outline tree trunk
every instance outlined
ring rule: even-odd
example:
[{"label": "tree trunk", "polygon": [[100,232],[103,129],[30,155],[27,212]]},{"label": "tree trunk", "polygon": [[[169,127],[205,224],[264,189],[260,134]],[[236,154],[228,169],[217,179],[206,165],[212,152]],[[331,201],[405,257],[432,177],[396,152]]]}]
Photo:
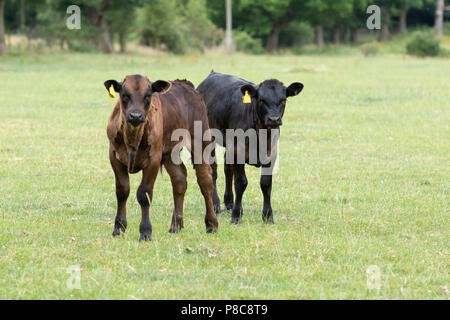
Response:
[{"label": "tree trunk", "polygon": [[266,46],[266,51],[271,54],[276,52],[278,48],[279,36],[281,30],[280,26],[275,25],[272,29],[268,37],[267,43]]},{"label": "tree trunk", "polygon": [[226,0],[226,37],[225,41],[226,45],[226,50],[228,55],[231,56],[233,52],[232,30],[232,4],[231,0]]},{"label": "tree trunk", "polygon": [[118,37],[119,35],[120,52],[122,53],[126,53],[126,33],[124,32],[119,32]]},{"label": "tree trunk", "polygon": [[444,0],[437,0],[436,2],[435,21],[435,34],[438,36],[442,36],[443,34],[443,28],[444,8]]},{"label": "tree trunk", "polygon": [[317,26],[315,29],[315,42],[317,46],[321,49],[324,47],[323,28],[322,26],[321,26]]},{"label": "tree trunk", "polygon": [[272,20],[272,29],[269,34],[266,45],[266,51],[269,53],[274,53],[278,50],[279,36],[282,30],[286,28],[293,21],[295,16],[292,10],[286,12],[285,16],[282,21],[277,20],[273,20],[272,14],[264,9],[262,10],[268,18]]},{"label": "tree trunk", "polygon": [[351,31],[351,41],[353,45],[358,45],[359,43],[359,30],[357,28],[353,28]]},{"label": "tree trunk", "polygon": [[333,32],[333,40],[335,45],[339,45],[340,43],[340,27],[334,27]]},{"label": "tree trunk", "polygon": [[349,37],[350,31],[349,27],[345,27],[344,32],[343,39],[343,43],[347,44],[349,40]]},{"label": "tree trunk", "polygon": [[101,18],[100,27],[101,29],[99,37],[99,48],[102,53],[104,53],[109,54],[114,52],[114,48],[111,39],[110,34],[108,30],[108,25],[106,20],[102,15]]},{"label": "tree trunk", "polygon": [[23,32],[25,29],[26,22],[25,19],[25,0],[21,0],[20,3],[20,30]]},{"label": "tree trunk", "polygon": [[407,30],[407,16],[408,10],[406,9],[402,9],[400,13],[399,20],[399,24],[398,29],[399,33],[405,33]]},{"label": "tree trunk", "polygon": [[390,14],[386,8],[384,6],[382,9],[381,7],[382,19],[382,26],[381,30],[379,34],[379,41],[384,41],[389,40],[390,36]]},{"label": "tree trunk", "polygon": [[0,55],[3,55],[7,53],[7,50],[5,38],[4,16],[4,12],[5,0],[0,0]]},{"label": "tree trunk", "polygon": [[108,0],[104,0],[100,7],[86,5],[85,10],[86,10],[86,14],[91,24],[96,27],[100,29],[99,34],[96,40],[96,44],[99,50],[103,53],[113,53],[114,49],[109,32],[108,24],[104,15],[110,4]]}]

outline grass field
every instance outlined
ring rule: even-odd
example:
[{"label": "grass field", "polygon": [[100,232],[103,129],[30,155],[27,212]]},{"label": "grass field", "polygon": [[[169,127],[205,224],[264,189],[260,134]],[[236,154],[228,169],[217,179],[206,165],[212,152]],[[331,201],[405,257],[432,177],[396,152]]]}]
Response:
[{"label": "grass field", "polygon": [[[0,57],[0,298],[39,299],[141,299],[145,298],[280,299],[449,299],[450,72],[450,59],[418,59],[397,55],[387,55],[366,59],[361,56],[235,56],[231,59],[221,55],[180,57],[62,54]],[[275,76],[286,84],[297,80],[305,84],[304,92],[288,102],[281,132],[279,169],[274,178],[273,202],[275,225],[263,225],[261,217],[262,201],[258,169],[247,167],[249,185],[244,196],[244,217],[241,226],[229,225],[230,213],[219,216],[219,233],[207,235],[204,230],[204,206],[192,166],[188,168],[189,181],[185,204],[185,230],[175,235],[168,233],[172,211],[172,194],[168,173],[158,176],[151,212],[154,240],[150,243],[138,243],[140,211],[135,194],[141,174],[131,176],[132,189],[128,204],[128,229],[124,237],[111,238],[116,205],[113,174],[108,161],[106,123],[114,102],[107,95],[102,82],[112,78],[120,80],[127,74],[142,73],[153,79],[189,78],[197,86],[213,67],[217,72],[232,73],[256,82]],[[66,283],[70,276],[69,267],[78,265],[81,269],[81,289],[70,289]],[[379,290],[368,287],[366,269],[377,266],[381,273]],[[224,177],[220,166],[219,195],[224,195]]]}]

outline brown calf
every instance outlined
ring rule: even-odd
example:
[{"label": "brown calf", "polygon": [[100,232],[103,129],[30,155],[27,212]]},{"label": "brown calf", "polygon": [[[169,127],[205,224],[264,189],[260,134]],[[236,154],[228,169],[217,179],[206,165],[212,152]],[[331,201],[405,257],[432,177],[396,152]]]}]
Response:
[{"label": "brown calf", "polygon": [[[110,143],[109,153],[111,165],[115,175],[117,201],[118,205],[113,236],[120,236],[120,231],[124,232],[127,226],[126,213],[126,202],[130,191],[129,174],[143,171],[142,181],[137,191],[137,199],[142,209],[142,219],[140,225],[140,240],[151,240],[152,227],[149,217],[149,209],[153,194],[153,188],[160,166],[164,165],[170,177],[172,185],[174,202],[174,208],[171,226],[169,232],[174,233],[183,228],[183,208],[184,196],[187,186],[186,177],[187,171],[183,163],[178,164],[172,159],[171,154],[178,141],[171,141],[172,132],[180,128],[189,130],[190,134],[194,137],[194,121],[201,121],[203,132],[209,129],[205,104],[190,82],[178,80],[169,82],[160,80],[152,83],[146,77],[139,75],[132,75],[126,77],[122,83],[112,80],[107,80],[104,84],[108,91],[113,87],[115,92],[119,92],[120,96],[110,116],[107,129],[107,133]],[[201,164],[195,164],[197,180],[204,198],[206,207],[205,225],[207,233],[216,232],[218,228],[218,221],[213,209],[212,197],[213,185],[210,166],[202,159]],[[189,147],[192,154],[196,153],[193,146],[200,145],[202,153],[209,142],[194,143],[193,138]]]}]

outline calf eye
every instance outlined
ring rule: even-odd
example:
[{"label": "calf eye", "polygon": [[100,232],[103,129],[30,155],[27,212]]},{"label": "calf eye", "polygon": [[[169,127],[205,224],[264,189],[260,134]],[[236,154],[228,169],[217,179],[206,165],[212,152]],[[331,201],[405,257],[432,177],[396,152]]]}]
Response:
[{"label": "calf eye", "polygon": [[144,98],[144,103],[145,107],[148,107],[150,103],[151,97],[150,95],[146,95]]},{"label": "calf eye", "polygon": [[122,103],[125,108],[128,104],[130,99],[128,96],[123,96],[122,99]]}]

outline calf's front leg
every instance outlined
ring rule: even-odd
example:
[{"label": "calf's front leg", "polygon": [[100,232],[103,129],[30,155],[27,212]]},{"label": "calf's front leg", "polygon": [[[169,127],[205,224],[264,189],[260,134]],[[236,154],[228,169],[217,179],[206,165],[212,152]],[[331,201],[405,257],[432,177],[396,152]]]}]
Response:
[{"label": "calf's front leg", "polygon": [[117,211],[115,219],[114,228],[112,235],[115,236],[120,236],[120,231],[125,232],[127,226],[126,211],[126,202],[129,195],[130,190],[128,168],[116,159],[114,151],[110,150],[110,159],[111,165],[115,175],[116,192],[117,204]]},{"label": "calf's front leg", "polygon": [[161,158],[157,159],[153,159],[149,166],[144,169],[141,183],[137,191],[137,199],[141,207],[142,216],[139,231],[140,229],[140,241],[152,241],[152,227],[149,216],[149,212],[150,204],[152,200],[153,196],[153,190],[154,184],[158,173],[159,165],[160,167]]},{"label": "calf's front leg", "polygon": [[261,174],[260,182],[260,186],[263,194],[264,201],[262,213],[262,218],[265,223],[274,223],[272,210],[271,203],[272,178],[272,175],[265,175]]}]

